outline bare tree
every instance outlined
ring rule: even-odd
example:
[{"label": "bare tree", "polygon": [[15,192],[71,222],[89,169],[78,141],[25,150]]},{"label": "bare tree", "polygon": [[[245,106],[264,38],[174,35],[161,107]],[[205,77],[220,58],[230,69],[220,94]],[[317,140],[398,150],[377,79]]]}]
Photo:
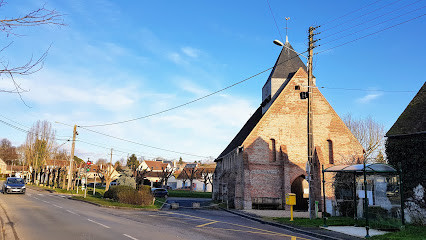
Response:
[{"label": "bare tree", "polygon": [[364,156],[365,161],[374,161],[380,152],[384,145],[384,136],[385,134],[383,125],[378,123],[371,118],[373,117],[368,117],[364,119],[354,119],[351,114],[348,114],[343,117],[343,121],[360,143],[363,147],[365,151]]},{"label": "bare tree", "polygon": [[110,185],[113,180],[114,177],[115,169],[114,165],[110,163],[109,163],[104,166],[103,166],[101,170],[101,174],[102,174],[105,180],[106,184],[105,192],[106,191],[108,191]]},{"label": "bare tree", "polygon": [[[18,34],[17,34],[15,30],[25,27],[34,27],[44,25],[55,25],[59,26],[64,25],[63,20],[63,15],[56,11],[47,9],[43,6],[24,15],[15,17],[0,19],[0,32],[5,33],[7,38],[11,35],[16,36],[23,36]],[[0,89],[0,92],[9,93],[14,93],[18,94],[21,100],[25,103],[22,98],[21,93],[26,91],[15,79],[16,76],[20,76],[29,75],[40,70],[43,66],[43,63],[47,55],[49,48],[37,59],[30,58],[25,64],[16,66],[10,66],[8,60],[2,57],[0,61],[0,76],[4,76],[11,79],[12,85],[12,89]],[[0,53],[12,45],[13,41],[12,41],[0,49]],[[4,7],[7,2],[0,0],[0,8]]]},{"label": "bare tree", "polygon": [[181,174],[183,174],[183,177],[190,181],[190,191],[193,191],[193,180],[198,178],[197,176],[198,168],[196,167],[187,168],[185,167],[182,172]]},{"label": "bare tree", "polygon": [[173,168],[163,167],[162,166],[162,170],[163,171],[159,172],[159,175],[160,181],[163,186],[167,186],[168,182],[168,180],[172,175],[174,171]]},{"label": "bare tree", "polygon": [[9,140],[5,138],[0,141],[0,159],[4,160],[6,164],[11,165],[12,165],[12,162],[17,160],[18,159],[18,155],[16,149]]},{"label": "bare tree", "polygon": [[215,169],[213,168],[202,168],[200,174],[201,172],[201,177],[205,187],[204,190],[204,192],[206,192],[208,184],[212,184],[212,177]]},{"label": "bare tree", "polygon": [[100,165],[98,166],[102,165],[106,165],[107,164],[107,160],[102,158],[101,158],[96,161],[96,165]]},{"label": "bare tree", "polygon": [[47,121],[42,121],[38,120],[31,128],[27,135],[25,146],[25,159],[28,165],[32,167],[36,171],[41,168],[45,164],[46,160],[53,156],[55,150],[54,146],[56,146],[55,139],[55,130],[53,130],[51,124]]}]

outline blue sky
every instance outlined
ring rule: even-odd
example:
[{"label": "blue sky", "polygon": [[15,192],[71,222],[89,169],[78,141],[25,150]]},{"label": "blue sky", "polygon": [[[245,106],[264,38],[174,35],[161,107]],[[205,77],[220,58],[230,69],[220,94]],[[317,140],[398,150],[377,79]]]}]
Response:
[{"label": "blue sky", "polygon": [[[2,52],[2,59],[13,65],[24,64],[31,56],[38,57],[52,45],[42,70],[34,74],[15,78],[23,88],[31,91],[22,95],[29,108],[22,103],[17,95],[0,93],[1,115],[28,127],[39,119],[51,121],[60,139],[72,136],[72,128],[55,122],[85,125],[125,120],[153,113],[187,102],[235,83],[273,66],[281,49],[271,42],[281,38],[266,1],[87,1],[22,0],[10,2],[0,8],[1,17],[18,16],[46,4],[46,8],[55,9],[64,15],[65,26],[43,26],[16,30],[21,36],[8,36],[2,34],[3,44],[14,43]],[[314,74],[323,94],[340,116],[349,113],[358,118],[370,116],[389,129],[425,81],[423,57],[426,53],[424,45],[426,16],[318,55],[314,59]],[[261,89],[268,76],[268,72],[204,100],[157,116],[125,124],[93,128],[97,131],[149,145],[202,156],[217,157],[259,105],[261,101]],[[320,25],[318,38],[324,38],[315,53],[425,14],[424,2],[412,0],[386,1],[287,1],[269,0],[282,37],[285,38],[284,18],[289,16],[289,41],[298,52],[306,51],[308,26]],[[168,152],[124,142],[80,129],[78,138],[105,147],[104,149],[77,141],[76,154],[85,159],[107,158],[110,146],[121,151],[114,154],[114,161],[127,156],[126,152],[149,158],[161,156],[171,159],[199,160],[204,158]],[[9,138],[16,146],[25,142],[25,134],[0,124],[0,138]],[[0,89],[10,89],[10,79],[3,77],[0,81]],[[341,18],[337,18],[374,2],[374,4]],[[384,92],[379,90],[402,91],[409,92]],[[345,89],[361,89],[369,91],[343,90]]]}]

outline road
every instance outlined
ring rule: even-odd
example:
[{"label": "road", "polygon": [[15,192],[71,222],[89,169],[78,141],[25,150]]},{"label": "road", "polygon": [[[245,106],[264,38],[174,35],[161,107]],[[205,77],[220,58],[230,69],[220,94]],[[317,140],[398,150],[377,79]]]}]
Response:
[{"label": "road", "polygon": [[315,239],[301,234],[293,233],[287,230],[259,223],[219,210],[195,210],[191,209],[148,211],[115,209],[99,207],[86,203],[69,199],[64,195],[28,189],[26,195],[10,194],[0,194],[0,218],[3,229],[0,239],[35,239],[58,239],[62,240],[75,239],[89,240],[94,239],[121,239],[125,240],[146,239],[279,239]]}]

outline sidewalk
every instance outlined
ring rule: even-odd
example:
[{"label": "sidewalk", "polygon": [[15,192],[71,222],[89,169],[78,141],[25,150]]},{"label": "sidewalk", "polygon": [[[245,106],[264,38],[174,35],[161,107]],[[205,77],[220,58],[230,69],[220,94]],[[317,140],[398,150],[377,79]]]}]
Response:
[{"label": "sidewalk", "polygon": [[[269,221],[262,219],[262,217],[287,217],[290,215],[289,211],[279,210],[246,210],[222,209],[228,212],[259,222],[270,225],[290,230],[294,232],[305,234],[319,239],[341,240],[345,240],[362,239],[358,237],[350,235],[335,231],[332,231],[320,228],[306,227],[292,225],[288,225]],[[297,212],[301,217],[307,214],[306,212]],[[364,236],[365,234],[365,227],[364,229]]]}]

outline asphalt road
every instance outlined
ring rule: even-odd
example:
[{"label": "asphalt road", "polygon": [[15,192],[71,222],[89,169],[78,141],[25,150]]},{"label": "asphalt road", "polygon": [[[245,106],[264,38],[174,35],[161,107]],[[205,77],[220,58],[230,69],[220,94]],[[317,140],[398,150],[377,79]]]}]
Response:
[{"label": "asphalt road", "polygon": [[144,239],[276,239],[314,239],[308,236],[294,233],[287,230],[259,223],[219,210],[195,210],[191,209],[148,211],[115,209],[99,207],[82,202],[69,199],[63,195],[29,189],[26,195],[10,194],[0,194],[0,218],[3,230],[0,239],[58,239],[62,240],[73,239],[123,239],[127,240]]}]

